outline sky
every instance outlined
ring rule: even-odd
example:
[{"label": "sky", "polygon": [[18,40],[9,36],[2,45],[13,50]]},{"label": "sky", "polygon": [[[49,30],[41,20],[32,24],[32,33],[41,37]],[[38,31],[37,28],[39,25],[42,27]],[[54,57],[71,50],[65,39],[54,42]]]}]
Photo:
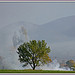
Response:
[{"label": "sky", "polygon": [[16,22],[23,21],[33,23],[39,25],[49,22],[62,17],[70,16],[75,15],[75,3],[0,3],[0,28],[5,26]]}]

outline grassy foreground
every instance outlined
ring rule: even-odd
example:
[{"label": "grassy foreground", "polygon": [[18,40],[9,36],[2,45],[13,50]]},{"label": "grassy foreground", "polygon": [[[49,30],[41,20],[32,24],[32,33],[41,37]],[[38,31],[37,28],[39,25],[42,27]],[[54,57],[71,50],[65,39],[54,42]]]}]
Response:
[{"label": "grassy foreground", "polygon": [[75,71],[64,71],[52,70],[33,70],[30,69],[26,70],[0,70],[0,73],[75,73]]}]

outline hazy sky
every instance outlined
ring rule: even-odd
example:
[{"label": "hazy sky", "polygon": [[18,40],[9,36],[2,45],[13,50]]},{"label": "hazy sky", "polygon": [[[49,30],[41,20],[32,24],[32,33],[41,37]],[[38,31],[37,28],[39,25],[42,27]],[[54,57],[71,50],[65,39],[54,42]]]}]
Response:
[{"label": "hazy sky", "polygon": [[40,24],[38,25],[43,24],[49,22],[58,18],[69,16],[75,15],[75,3],[0,3],[0,28],[6,25],[7,25],[20,21],[30,22],[36,24]]}]

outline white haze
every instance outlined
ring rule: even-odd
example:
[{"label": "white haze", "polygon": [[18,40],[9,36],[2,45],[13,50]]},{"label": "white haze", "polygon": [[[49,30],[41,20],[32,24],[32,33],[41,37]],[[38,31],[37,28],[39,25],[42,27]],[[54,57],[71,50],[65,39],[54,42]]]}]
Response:
[{"label": "white haze", "polygon": [[[0,59],[2,64],[0,65],[4,65],[0,67],[0,69],[24,69],[22,67],[22,63],[21,65],[18,59],[19,58],[17,52],[16,52],[19,45],[28,40],[24,38],[28,38],[29,39],[28,35],[26,34],[24,30],[25,30],[28,31],[26,30],[28,27],[27,26],[29,25],[25,24],[25,27],[22,22],[21,24],[19,21],[19,23],[11,25],[9,25],[9,26],[4,28],[0,30],[0,47],[1,51],[0,49],[0,55],[1,59]],[[29,26],[33,26],[35,25],[31,25]],[[23,30],[24,27],[25,29]]]},{"label": "white haze", "polygon": [[39,67],[40,69],[45,70],[58,70],[69,71],[73,71],[68,67],[62,67],[61,69],[59,62],[55,59],[50,63],[49,63],[46,65]]},{"label": "white haze", "polygon": [[[0,69],[25,69],[26,68],[27,69],[32,68],[28,65],[27,67],[23,68],[21,63],[19,62],[18,57],[19,59],[17,52],[16,52],[19,45],[29,40],[35,39],[36,40],[40,40],[41,35],[40,38],[39,36],[39,35],[37,31],[39,28],[39,26],[38,25],[24,22],[17,22],[19,23],[15,23],[7,26],[1,29],[0,30],[0,54],[1,60],[0,58],[1,62],[0,61],[1,64]],[[55,60],[51,63],[50,63],[47,65],[42,66],[37,68],[38,69],[50,70],[70,70],[68,67],[67,69],[64,67],[65,68],[60,68],[60,64]],[[36,37],[38,36],[39,38],[37,39]]]}]

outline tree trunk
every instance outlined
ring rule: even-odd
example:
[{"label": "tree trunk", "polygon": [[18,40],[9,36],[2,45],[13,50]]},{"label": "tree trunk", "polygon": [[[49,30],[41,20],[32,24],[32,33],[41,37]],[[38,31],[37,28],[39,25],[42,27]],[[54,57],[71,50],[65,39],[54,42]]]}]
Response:
[{"label": "tree trunk", "polygon": [[33,60],[33,70],[35,70],[35,64]]},{"label": "tree trunk", "polygon": [[33,70],[35,70],[35,63],[34,60],[35,62],[34,54],[33,52],[32,63],[33,61]]},{"label": "tree trunk", "polygon": [[35,66],[34,65],[33,70],[35,70]]}]

